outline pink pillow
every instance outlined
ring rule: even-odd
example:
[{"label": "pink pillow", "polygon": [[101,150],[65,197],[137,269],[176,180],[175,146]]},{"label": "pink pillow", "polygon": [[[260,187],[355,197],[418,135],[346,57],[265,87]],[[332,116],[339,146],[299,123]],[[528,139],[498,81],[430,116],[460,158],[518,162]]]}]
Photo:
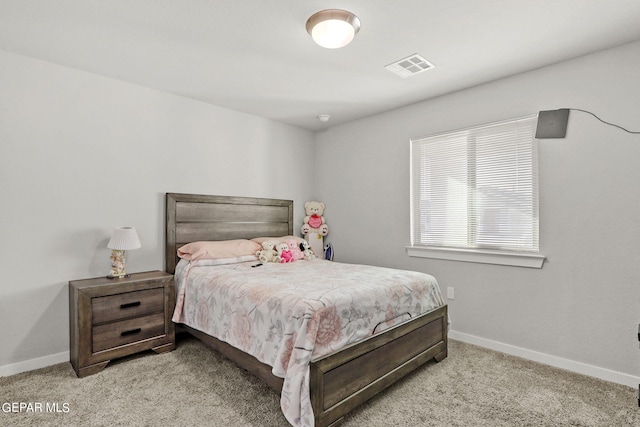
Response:
[{"label": "pink pillow", "polygon": [[275,245],[279,243],[287,243],[292,240],[295,240],[298,245],[304,241],[304,238],[296,236],[283,236],[279,237],[259,237],[251,239],[251,240],[260,244],[266,241],[271,242]]},{"label": "pink pillow", "polygon": [[243,256],[231,258],[202,259],[194,261],[191,261],[192,266],[214,266],[232,264],[242,263],[252,261],[250,262],[260,261],[256,255],[243,255]]},{"label": "pink pillow", "polygon": [[244,239],[236,239],[238,240],[214,241],[201,241],[189,243],[179,248],[177,252],[179,257],[191,261],[202,259],[234,258],[246,255],[255,255],[262,247],[260,243]]}]

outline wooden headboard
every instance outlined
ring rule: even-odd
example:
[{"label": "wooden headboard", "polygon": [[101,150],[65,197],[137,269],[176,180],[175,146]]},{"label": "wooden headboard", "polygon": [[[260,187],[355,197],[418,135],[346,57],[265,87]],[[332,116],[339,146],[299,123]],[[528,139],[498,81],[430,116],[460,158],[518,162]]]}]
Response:
[{"label": "wooden headboard", "polygon": [[178,261],[177,249],[186,243],[197,241],[225,240],[269,236],[293,235],[293,200],[288,200],[224,196],[166,193],[166,210],[165,267],[166,271],[173,274]]}]

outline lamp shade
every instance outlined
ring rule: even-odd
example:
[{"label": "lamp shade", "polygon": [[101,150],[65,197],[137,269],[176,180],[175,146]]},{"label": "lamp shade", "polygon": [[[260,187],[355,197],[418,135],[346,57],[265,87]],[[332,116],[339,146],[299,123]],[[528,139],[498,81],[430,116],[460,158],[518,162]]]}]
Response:
[{"label": "lamp shade", "polygon": [[306,24],[307,31],[318,45],[331,49],[343,47],[350,43],[360,29],[360,21],[358,17],[352,13],[344,10],[336,9],[328,9],[317,12],[309,18]]},{"label": "lamp shade", "polygon": [[134,227],[117,227],[114,231],[112,236],[107,246],[108,248],[116,250],[129,250],[141,248],[141,244],[136,231]]}]

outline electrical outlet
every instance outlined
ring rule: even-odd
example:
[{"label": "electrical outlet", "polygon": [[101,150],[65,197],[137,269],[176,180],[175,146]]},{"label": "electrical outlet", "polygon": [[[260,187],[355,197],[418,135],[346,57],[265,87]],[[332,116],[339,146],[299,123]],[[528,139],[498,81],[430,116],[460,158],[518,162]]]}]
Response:
[{"label": "electrical outlet", "polygon": [[451,299],[451,300],[455,299],[454,288],[452,287],[447,287],[447,299]]}]

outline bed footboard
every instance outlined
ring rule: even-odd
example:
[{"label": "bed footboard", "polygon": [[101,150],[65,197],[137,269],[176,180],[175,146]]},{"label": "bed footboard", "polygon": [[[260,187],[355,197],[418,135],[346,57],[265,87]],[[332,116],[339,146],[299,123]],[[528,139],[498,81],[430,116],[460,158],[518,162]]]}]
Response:
[{"label": "bed footboard", "polygon": [[[338,425],[343,416],[378,393],[430,360],[434,359],[438,362],[447,357],[447,307],[446,305],[391,328],[369,338],[312,361],[310,365],[310,396],[314,413],[316,427],[324,427]],[[278,392],[282,390],[282,379],[274,376],[271,372],[271,367],[246,354],[224,342],[184,325],[185,330],[215,350],[232,360],[239,366],[265,381],[268,385]]]},{"label": "bed footboard", "polygon": [[437,309],[335,352],[312,361],[310,375],[310,390],[316,426],[323,427],[332,425],[350,411],[433,358],[439,362],[447,356],[447,305]]}]

